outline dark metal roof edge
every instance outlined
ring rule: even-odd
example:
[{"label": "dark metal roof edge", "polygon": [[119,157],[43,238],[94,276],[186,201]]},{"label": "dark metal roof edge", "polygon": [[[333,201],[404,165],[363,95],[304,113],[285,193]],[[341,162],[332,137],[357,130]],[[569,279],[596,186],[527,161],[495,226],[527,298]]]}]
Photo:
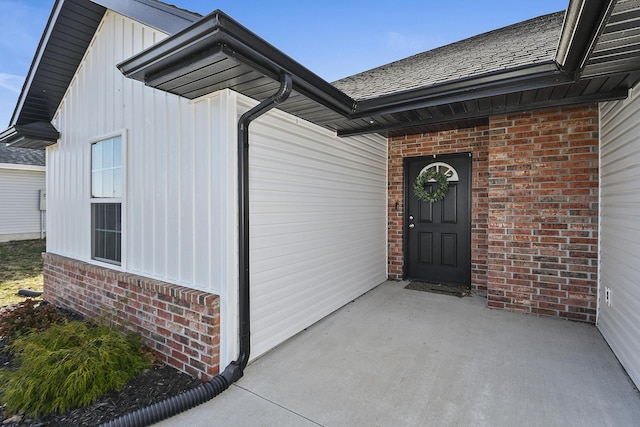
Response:
[{"label": "dark metal roof edge", "polygon": [[148,0],[89,0],[99,5],[137,21],[169,34],[173,34],[182,30],[202,18],[202,15],[164,3],[160,1]]},{"label": "dark metal roof edge", "polygon": [[[556,107],[611,101],[625,99],[628,95],[628,90],[620,90],[614,92],[556,100],[549,100],[525,104],[526,110],[538,110],[552,107]],[[437,118],[412,121],[410,127],[418,127],[444,123],[452,123],[467,120],[476,120],[493,115],[513,113],[524,110],[521,105],[517,105],[490,111],[480,111],[470,114],[460,114],[444,122]],[[337,132],[338,136],[344,137],[370,133],[386,133],[406,127],[406,124],[399,124],[379,125],[373,124],[373,125],[353,130],[343,130]]]},{"label": "dark metal roof edge", "polygon": [[0,133],[0,143],[6,143],[8,147],[43,148],[49,145],[56,143],[60,136],[58,130],[51,124],[47,122],[37,122],[26,125],[16,125],[12,126]]},{"label": "dark metal roof edge", "polygon": [[197,59],[205,52],[212,54],[220,53],[245,63],[275,80],[283,71],[293,76],[296,90],[341,114],[346,118],[353,119],[394,112],[429,105],[512,92],[516,90],[525,90],[551,86],[573,81],[573,76],[562,72],[554,60],[453,81],[370,99],[355,101],[219,10],[217,10],[188,28],[160,42],[144,51],[120,63],[118,67],[125,76],[139,80],[153,87],[169,78],[165,74],[190,65],[196,68]]},{"label": "dark metal roof edge", "polygon": [[430,86],[359,101],[355,112],[351,118],[359,118],[371,115],[392,113],[412,107],[423,107],[487,96],[503,94],[512,92],[516,89],[525,90],[551,86],[572,81],[572,76],[562,73],[554,61],[547,62],[504,70],[452,81],[445,82]]},{"label": "dark metal roof edge", "polygon": [[277,80],[282,72],[293,76],[295,90],[344,115],[351,113],[355,103],[353,99],[237,22],[220,10],[216,10],[188,28],[154,45],[142,52],[116,65],[125,76],[148,83],[151,78],[157,78],[157,74],[162,72],[156,66],[162,63],[166,66],[191,61],[201,52],[221,52],[230,57],[245,63]]},{"label": "dark metal roof edge", "polygon": [[[560,40],[560,44],[566,44],[564,68],[559,67],[555,61],[520,67],[443,83],[369,99],[356,101],[279,50],[218,9],[203,18],[189,12],[149,0],[79,0],[102,5],[149,25],[153,25],[128,14],[126,5],[155,8],[163,13],[184,15],[186,27],[156,44],[117,65],[124,75],[149,84],[149,80],[167,71],[167,67],[180,67],[193,65],[198,53],[215,52],[249,65],[265,75],[275,79],[284,72],[293,76],[295,90],[349,119],[359,118],[468,99],[560,84],[576,79],[575,69],[585,58],[606,17],[604,11],[597,21],[585,20],[584,15],[577,15],[571,40]],[[12,119],[13,125],[28,92],[31,77],[48,40],[57,16],[66,0],[56,0],[55,4],[39,45]],[[595,9],[596,0],[571,0],[571,4],[588,4]],[[591,34],[587,41],[576,40],[576,34]],[[564,37],[568,19],[566,14],[562,33]],[[609,6],[616,0],[605,0]]]},{"label": "dark metal roof edge", "polygon": [[571,0],[567,10],[555,58],[563,71],[569,73],[576,73],[575,78],[578,79],[581,71],[584,67],[588,58],[592,51],[599,36],[603,32],[604,25],[609,18],[617,0]]}]

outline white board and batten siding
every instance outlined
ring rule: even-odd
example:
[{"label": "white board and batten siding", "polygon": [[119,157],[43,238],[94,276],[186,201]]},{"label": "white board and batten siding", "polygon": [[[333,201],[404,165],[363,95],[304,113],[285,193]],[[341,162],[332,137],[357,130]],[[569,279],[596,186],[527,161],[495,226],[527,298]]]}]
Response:
[{"label": "white board and batten siding", "polygon": [[[50,220],[47,252],[221,295],[221,317],[227,317],[228,303],[224,296],[230,283],[237,282],[235,196],[236,163],[228,159],[236,153],[225,143],[229,140],[227,123],[234,120],[227,90],[195,102],[147,87],[141,83],[124,77],[115,65],[161,40],[167,35],[108,10],[54,118],[54,124],[61,133],[59,143],[47,149],[49,173],[47,177]],[[90,169],[90,143],[101,138],[122,134],[123,148],[122,266],[115,266],[91,260]],[[224,329],[221,338],[221,346],[228,345]]]},{"label": "white board and batten siding", "polygon": [[0,163],[0,242],[15,240],[34,239],[40,238],[44,233],[46,227],[45,220],[46,211],[41,211],[40,200],[40,192],[45,190],[46,183],[44,166],[21,165]]},{"label": "white board and batten siding", "polygon": [[[386,216],[387,150],[386,139],[378,135],[340,138],[332,132],[273,109],[250,124],[250,211],[252,357],[256,357],[361,295],[386,279]],[[239,96],[241,112],[249,108],[246,98]]]},{"label": "white board and batten siding", "polygon": [[[600,242],[600,268],[598,328],[636,385],[640,387],[640,314],[640,86],[632,90],[629,99],[602,104],[600,108],[601,123]],[[611,300],[606,301],[607,289]]]},{"label": "white board and batten siding", "polygon": [[[166,37],[160,32],[108,11],[53,121],[62,134],[59,143],[49,148],[47,185],[50,217],[47,251],[98,265],[91,259],[90,212],[90,143],[106,136],[123,135],[123,264],[112,268],[221,295],[221,367],[237,357],[237,159],[236,155],[237,119],[256,102],[227,90],[191,101],[144,86],[122,76],[114,65]],[[250,133],[252,345],[254,358],[385,280],[386,276],[386,140],[378,135],[340,139],[333,133],[279,111],[273,110],[251,124]]]}]

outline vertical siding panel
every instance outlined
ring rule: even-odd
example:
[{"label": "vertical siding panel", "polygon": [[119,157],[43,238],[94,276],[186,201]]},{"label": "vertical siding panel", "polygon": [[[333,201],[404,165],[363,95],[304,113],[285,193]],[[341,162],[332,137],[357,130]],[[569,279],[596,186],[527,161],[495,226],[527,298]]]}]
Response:
[{"label": "vertical siding panel", "polygon": [[[130,155],[127,165],[129,176],[127,199],[128,227],[128,235],[124,237],[129,242],[128,259],[129,267],[134,273],[144,274],[144,264],[145,240],[142,233],[144,222],[144,199],[141,204],[135,200],[144,197],[144,177],[145,163],[143,138],[144,134],[144,101],[146,89],[134,81],[131,90],[131,96],[127,101],[131,108],[130,115],[132,119],[129,126],[129,150]],[[142,30],[132,22],[127,26],[131,29],[131,52],[137,52],[144,48]]]},{"label": "vertical siding panel", "polygon": [[210,142],[209,121],[209,99],[199,103],[195,115],[195,128],[199,130],[197,137],[194,141],[195,149],[193,153],[194,187],[194,220],[193,224],[194,248],[194,283],[199,287],[206,287],[208,280],[207,274],[209,259],[209,249],[208,245],[209,239],[209,187],[208,176],[211,165],[208,163]]},{"label": "vertical siding panel", "polygon": [[180,188],[180,250],[178,254],[180,262],[180,283],[193,283],[193,264],[194,220],[193,203],[194,195],[194,173],[193,160],[195,155],[193,147],[194,133],[194,124],[192,116],[193,112],[193,106],[188,106],[190,107],[181,109],[181,120],[184,127],[184,132],[181,139]]},{"label": "vertical siding panel", "polygon": [[111,70],[112,64],[116,62],[115,47],[118,41],[116,37],[117,33],[115,28],[117,20],[114,16],[110,21],[108,25],[105,25],[104,33],[103,37],[109,38],[113,42],[104,45],[105,54],[101,56],[103,60],[101,67],[104,82],[102,86],[105,92],[103,100],[104,110],[104,115],[103,132],[107,132],[111,129],[115,129],[115,117],[114,112],[117,95],[114,85],[115,75]]},{"label": "vertical siding panel", "polygon": [[140,191],[137,196],[142,198],[143,202],[138,207],[142,214],[141,243],[143,256],[141,269],[144,275],[150,275],[153,271],[153,254],[155,250],[155,236],[154,232],[155,222],[154,197],[155,193],[154,172],[155,166],[154,161],[154,147],[148,142],[153,141],[155,128],[154,103],[156,95],[155,91],[143,97],[140,128],[141,130],[140,140],[135,142],[141,146],[141,157],[137,159],[136,166],[141,168],[143,174]]},{"label": "vertical siding panel", "polygon": [[180,215],[181,203],[177,203],[180,195],[180,173],[181,151],[180,134],[181,130],[180,121],[180,107],[181,103],[173,102],[167,102],[167,110],[168,114],[166,131],[167,139],[167,152],[166,173],[167,177],[166,186],[167,209],[166,216],[166,270],[167,279],[171,281],[178,281],[179,277],[179,254],[175,252],[179,246],[180,241],[179,237]]},{"label": "vertical siding panel", "polygon": [[217,141],[225,140],[219,138],[220,130],[219,120],[221,119],[221,110],[220,106],[221,96],[209,99],[209,110],[207,120],[207,125],[210,134],[209,143],[208,169],[209,197],[209,227],[208,244],[210,256],[207,273],[208,277],[208,287],[210,288],[213,282],[220,280],[219,277],[222,272],[220,244],[222,237],[220,232],[223,219],[221,212],[223,208],[223,184],[225,181],[221,180],[220,175],[224,169],[218,163],[222,157],[222,150],[223,144]]},{"label": "vertical siding panel", "polygon": [[[113,122],[112,126],[115,127],[118,125],[122,128],[126,127],[124,124],[124,86],[125,88],[124,76],[120,75],[117,73],[109,73],[112,77],[113,81],[114,98],[112,116],[113,114]],[[124,21],[121,16],[115,15],[114,18],[114,54],[113,61],[117,63],[128,57],[124,53]]]},{"label": "vertical siding panel", "polygon": [[220,92],[217,99],[219,111],[212,122],[213,129],[219,142],[217,146],[219,150],[214,163],[216,180],[219,184],[220,196],[214,223],[220,237],[215,243],[213,252],[217,273],[215,277],[221,294],[220,315],[226,322],[221,323],[220,330],[221,336],[220,351],[221,367],[234,360],[238,353],[237,338],[238,271],[237,204],[237,148],[237,120],[238,116],[237,93],[226,90]]},{"label": "vertical siding panel", "polygon": [[[600,274],[598,327],[614,352],[636,385],[640,387],[640,330],[637,326],[640,322],[640,91],[635,88],[627,100],[601,104],[601,163]],[[605,302],[605,288],[611,288],[611,305]]]},{"label": "vertical siding panel", "polygon": [[159,94],[156,105],[156,117],[160,119],[156,126],[155,138],[156,142],[155,153],[156,157],[155,182],[156,188],[154,200],[155,200],[155,249],[154,272],[166,278],[166,267],[168,260],[166,257],[167,245],[166,237],[167,235],[167,211],[169,207],[167,200],[167,128],[169,119],[167,116],[167,94],[157,93]]}]

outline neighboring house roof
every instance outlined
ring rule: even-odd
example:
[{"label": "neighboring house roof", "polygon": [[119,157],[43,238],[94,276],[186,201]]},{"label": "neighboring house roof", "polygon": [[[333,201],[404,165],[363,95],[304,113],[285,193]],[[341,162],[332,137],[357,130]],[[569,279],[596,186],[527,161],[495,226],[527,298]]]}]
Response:
[{"label": "neighboring house roof", "polygon": [[[178,12],[184,13],[179,27],[184,29],[118,65],[123,73],[152,87],[192,99],[227,87],[261,102],[278,90],[281,76],[288,73],[293,81],[293,94],[278,108],[334,131],[343,136],[366,133],[393,135],[427,132],[486,123],[490,115],[567,105],[623,99],[640,78],[640,0],[571,0],[567,12],[547,15],[493,31],[340,80],[333,86],[220,11],[216,11],[202,18],[152,0],[117,1],[58,0],[41,44],[29,76],[46,75],[54,66],[37,58],[48,49],[60,53],[62,48],[47,45],[63,30],[58,28],[60,17],[55,14],[59,2],[70,9],[95,3],[131,17],[136,9],[122,4],[151,8],[157,6],[155,19],[161,21]],[[48,98],[49,108],[39,110],[43,115],[27,119],[25,105],[38,99],[41,90],[32,93],[33,83],[30,76],[21,95],[12,123],[50,119],[62,98]],[[51,142],[26,137],[20,130],[0,133],[0,141],[11,142],[18,146],[44,146]],[[63,20],[66,29],[83,25],[83,20],[76,18],[75,22]],[[148,24],[151,19],[138,11],[135,19]],[[60,90],[70,83],[61,80],[58,84]],[[72,43],[72,39],[63,37],[61,42]]]},{"label": "neighboring house roof", "polygon": [[36,166],[45,166],[45,152],[41,150],[35,150],[31,149],[7,147],[6,143],[0,143],[0,164],[14,164]]},{"label": "neighboring house roof", "polygon": [[368,99],[399,92],[511,69],[539,64],[553,64],[562,28],[565,11],[560,11],[489,32],[378,67],[340,80],[333,83],[336,87],[357,100]]}]

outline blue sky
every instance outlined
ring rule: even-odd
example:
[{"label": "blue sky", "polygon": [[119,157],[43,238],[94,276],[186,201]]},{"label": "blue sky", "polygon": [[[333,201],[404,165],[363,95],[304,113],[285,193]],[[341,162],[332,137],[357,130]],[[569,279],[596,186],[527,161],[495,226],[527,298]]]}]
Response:
[{"label": "blue sky", "polygon": [[[434,0],[390,1],[328,0],[318,1],[296,0],[225,1],[209,0],[173,0],[168,2],[189,10],[205,15],[216,9],[222,10],[285,53],[328,81],[332,81],[481,33],[545,14],[565,9],[570,0],[540,0],[532,1],[510,0]],[[55,0],[0,0],[0,77],[0,132],[8,125],[19,94],[53,4]]]}]

